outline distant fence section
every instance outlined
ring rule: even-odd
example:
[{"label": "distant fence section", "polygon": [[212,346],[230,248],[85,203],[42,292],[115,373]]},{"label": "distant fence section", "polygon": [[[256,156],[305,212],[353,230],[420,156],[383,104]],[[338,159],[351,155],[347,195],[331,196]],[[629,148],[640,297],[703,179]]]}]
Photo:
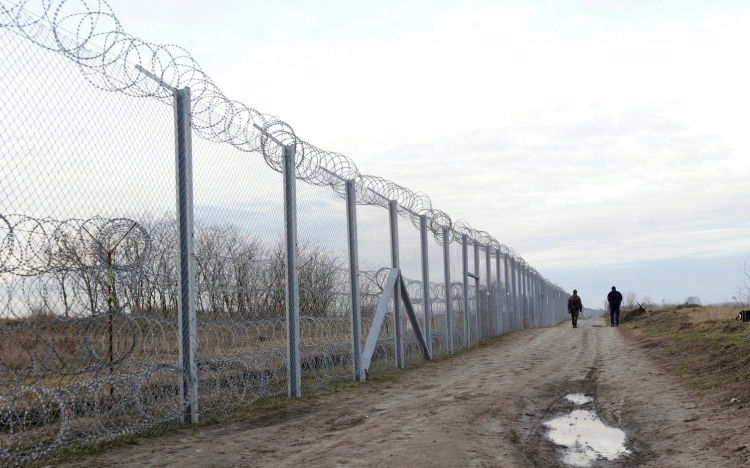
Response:
[{"label": "distant fence section", "polygon": [[0,210],[0,465],[41,461],[57,448],[131,435],[159,425],[179,425],[229,415],[269,400],[300,396],[339,381],[357,380],[465,348],[482,339],[520,328],[553,326],[567,318],[567,294],[490,235],[435,208],[429,198],[379,177],[361,174],[352,159],[302,141],[287,123],[227,98],[183,48],[149,44],[127,34],[105,2],[87,1],[0,1]]},{"label": "distant fence section", "polygon": [[585,308],[584,306],[584,308],[580,315],[580,318],[586,318],[599,317],[604,315],[605,313],[603,310],[599,309],[593,309]]}]

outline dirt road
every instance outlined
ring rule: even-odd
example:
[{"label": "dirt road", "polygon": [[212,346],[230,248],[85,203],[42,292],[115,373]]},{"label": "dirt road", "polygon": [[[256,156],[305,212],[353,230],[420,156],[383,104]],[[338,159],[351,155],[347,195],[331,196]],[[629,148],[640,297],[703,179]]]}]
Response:
[{"label": "dirt road", "polygon": [[113,450],[100,457],[82,461],[70,466],[331,467],[337,466],[444,467],[545,467],[564,466],[560,460],[561,450],[546,439],[543,422],[572,409],[564,395],[578,391],[594,397],[594,405],[605,424],[625,430],[630,456],[613,461],[601,461],[593,466],[702,467],[747,466],[750,443],[750,419],[747,412],[736,405],[703,402],[640,347],[620,329],[606,326],[601,318],[582,320],[575,331],[568,325],[515,332],[474,351],[401,374],[397,379],[326,396],[311,403],[281,410],[261,422],[237,422],[145,441],[135,446]]}]

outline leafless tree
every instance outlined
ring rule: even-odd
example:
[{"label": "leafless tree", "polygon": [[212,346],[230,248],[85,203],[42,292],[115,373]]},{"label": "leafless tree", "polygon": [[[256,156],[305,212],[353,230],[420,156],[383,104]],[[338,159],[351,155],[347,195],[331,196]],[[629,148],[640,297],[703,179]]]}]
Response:
[{"label": "leafless tree", "polygon": [[750,264],[749,266],[746,261],[743,264],[741,271],[741,281],[735,288],[736,294],[731,298],[736,302],[738,306],[743,308],[750,307]]},{"label": "leafless tree", "polygon": [[[43,274],[18,278],[4,286],[11,295],[21,293],[24,310],[19,316],[47,314],[69,318],[96,313],[126,305],[131,313],[177,319],[177,233],[175,219],[167,217],[159,219],[145,219],[138,222],[148,233],[151,247],[149,256],[139,248],[128,248],[126,261],[139,266],[133,269],[99,268],[96,263],[101,261],[89,244],[72,235],[48,246],[47,257],[57,267]],[[195,233],[196,267],[196,302],[198,318],[205,320],[254,320],[279,319],[285,317],[285,246],[281,240],[270,244],[248,235],[237,225],[208,225],[197,223]],[[302,243],[299,248],[300,309],[304,317],[342,317],[349,313],[348,274],[346,267],[346,252],[334,252],[314,243]],[[98,236],[96,223],[88,227],[90,236]],[[84,269],[80,265],[94,265]]]}]

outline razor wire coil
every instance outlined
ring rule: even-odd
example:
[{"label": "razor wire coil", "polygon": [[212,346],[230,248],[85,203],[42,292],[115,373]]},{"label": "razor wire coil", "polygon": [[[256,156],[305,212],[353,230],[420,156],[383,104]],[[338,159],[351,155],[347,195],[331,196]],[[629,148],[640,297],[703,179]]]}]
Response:
[{"label": "razor wire coil", "polygon": [[[283,156],[281,148],[266,135],[271,135],[283,144],[295,146],[296,178],[317,185],[331,185],[338,195],[343,196],[345,180],[355,180],[358,203],[387,207],[387,200],[397,200],[401,216],[409,216],[416,227],[422,214],[429,218],[428,227],[438,243],[442,245],[443,227],[447,227],[456,242],[465,234],[471,242],[512,256],[521,264],[527,263],[510,248],[500,243],[487,232],[475,229],[462,219],[454,221],[446,212],[434,208],[427,194],[412,191],[382,177],[361,174],[353,160],[342,154],[321,149],[299,138],[290,125],[277,117],[263,113],[225,96],[187,51],[179,46],[148,43],[126,32],[105,0],[24,0],[14,4],[0,3],[0,27],[12,29],[40,46],[65,56],[77,64],[85,78],[93,85],[103,90],[119,92],[135,97],[149,97],[170,102],[172,96],[169,90],[139,71],[137,67],[145,70],[172,88],[191,88],[193,129],[207,140],[229,144],[242,151],[260,153],[271,168],[281,172]],[[38,16],[28,13],[28,5],[37,6]]]}]

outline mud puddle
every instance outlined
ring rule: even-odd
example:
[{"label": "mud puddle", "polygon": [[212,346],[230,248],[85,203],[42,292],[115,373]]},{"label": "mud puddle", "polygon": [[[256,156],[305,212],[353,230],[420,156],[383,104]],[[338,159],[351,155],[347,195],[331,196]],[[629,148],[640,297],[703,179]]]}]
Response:
[{"label": "mud puddle", "polygon": [[582,405],[593,402],[593,397],[587,396],[581,393],[574,393],[566,395],[565,400],[573,403],[577,405]]},{"label": "mud puddle", "polygon": [[[563,451],[562,462],[568,465],[578,467],[589,467],[600,460],[607,460],[612,461],[632,454],[626,447],[626,437],[624,432],[618,428],[606,426],[601,420],[591,404],[592,409],[577,408],[567,414],[542,423],[548,429],[547,437],[559,446],[566,447]],[[579,406],[584,406],[594,402],[592,398],[581,393],[567,394],[564,399]]]}]

